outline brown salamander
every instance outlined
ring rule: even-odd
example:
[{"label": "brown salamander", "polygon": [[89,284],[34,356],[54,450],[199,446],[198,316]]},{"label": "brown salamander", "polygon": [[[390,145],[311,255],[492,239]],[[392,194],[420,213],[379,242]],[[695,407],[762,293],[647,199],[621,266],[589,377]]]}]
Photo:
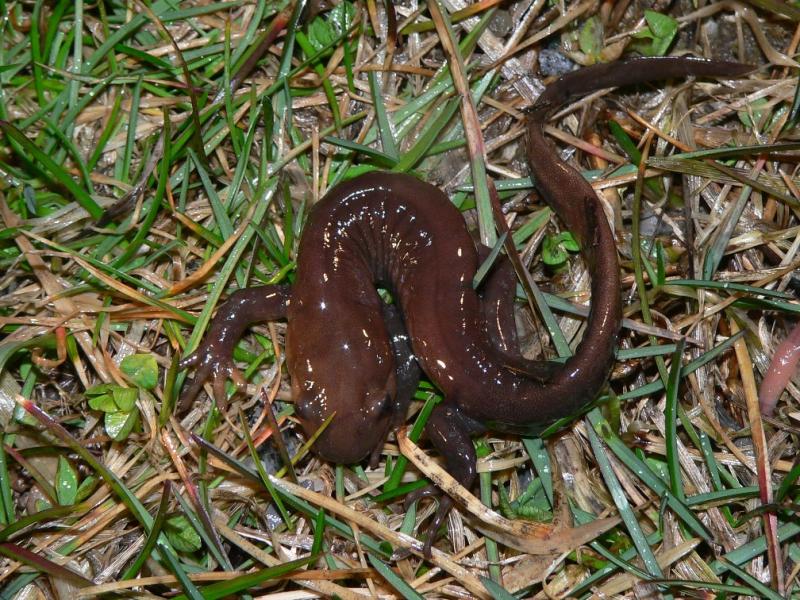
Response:
[{"label": "brown salamander", "polygon": [[[390,428],[402,422],[418,376],[417,364],[445,397],[428,420],[426,433],[446,460],[448,471],[467,488],[475,482],[475,452],[470,436],[488,429],[512,430],[543,424],[574,413],[596,396],[609,375],[621,322],[620,278],[615,242],[598,198],[580,173],[560,160],[543,136],[543,124],[552,111],[575,95],[596,89],[683,76],[739,76],[752,69],[742,64],[670,57],[629,60],[586,68],[566,75],[546,88],[529,113],[527,147],[531,173],[536,188],[578,241],[591,276],[592,302],[585,333],[574,355],[561,365],[526,362],[519,356],[511,316],[513,273],[502,263],[481,296],[471,287],[480,256],[460,214],[441,190],[406,174],[370,172],[336,186],[311,209],[298,249],[296,280],[292,287],[272,286],[240,290],[220,309],[204,342],[181,366],[197,366],[196,377],[183,394],[184,400],[194,398],[203,382],[211,377],[219,398],[225,378],[233,374],[232,349],[246,327],[257,321],[287,318],[286,357],[297,414],[309,436],[335,411],[335,417],[313,447],[322,458],[339,463],[356,463],[379,451]],[[376,292],[376,284],[391,290],[396,307],[387,307]],[[431,527],[434,532],[452,504],[445,496]]]}]

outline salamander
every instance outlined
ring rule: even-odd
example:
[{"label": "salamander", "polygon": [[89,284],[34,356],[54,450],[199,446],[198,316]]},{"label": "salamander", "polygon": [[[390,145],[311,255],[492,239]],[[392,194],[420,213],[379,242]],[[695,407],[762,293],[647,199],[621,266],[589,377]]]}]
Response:
[{"label": "salamander", "polygon": [[[527,150],[530,172],[536,189],[578,241],[591,278],[591,306],[583,337],[574,354],[564,364],[528,362],[521,358],[510,317],[514,282],[503,262],[481,295],[473,289],[472,280],[479,266],[479,252],[459,212],[439,188],[401,173],[371,172],[335,186],[310,210],[299,244],[294,285],[240,289],[219,311],[203,344],[180,365],[197,367],[195,378],[183,394],[184,404],[196,395],[204,381],[212,377],[218,398],[226,377],[233,376],[232,349],[247,327],[258,321],[286,318],[286,360],[296,412],[307,435],[313,435],[328,417],[336,415],[313,445],[318,456],[337,463],[356,463],[379,452],[390,429],[401,423],[421,370],[445,398],[433,411],[425,430],[436,449],[444,456],[448,471],[468,489],[476,481],[476,457],[471,437],[488,429],[512,431],[547,424],[574,413],[594,399],[606,381],[614,360],[622,313],[619,269],[615,241],[597,195],[578,171],[561,161],[544,137],[543,126],[550,114],[572,97],[596,89],[685,76],[740,76],[752,68],[736,63],[670,57],[628,60],[589,67],[567,74],[546,88],[527,115]],[[436,531],[452,504],[444,496],[429,530]],[[395,303],[388,308],[375,287],[389,289]]]}]

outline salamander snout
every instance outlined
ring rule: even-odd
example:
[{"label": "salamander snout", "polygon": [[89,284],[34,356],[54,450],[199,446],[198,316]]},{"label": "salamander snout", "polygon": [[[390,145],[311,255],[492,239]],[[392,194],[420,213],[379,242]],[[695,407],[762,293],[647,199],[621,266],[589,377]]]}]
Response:
[{"label": "salamander snout", "polygon": [[[374,390],[360,395],[360,400],[355,394],[346,402],[321,402],[318,396],[311,397],[304,395],[296,399],[296,410],[307,438],[314,436],[330,416],[334,415],[322,433],[317,437],[312,447],[313,451],[325,460],[341,464],[353,464],[361,462],[381,447],[387,435],[391,423],[393,400],[390,394],[385,390]],[[331,406],[337,407],[332,411]]]}]

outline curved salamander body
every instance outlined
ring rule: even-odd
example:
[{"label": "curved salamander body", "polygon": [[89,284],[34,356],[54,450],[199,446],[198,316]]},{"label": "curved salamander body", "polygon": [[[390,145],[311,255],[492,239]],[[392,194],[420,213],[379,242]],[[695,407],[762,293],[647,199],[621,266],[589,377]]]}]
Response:
[{"label": "curved salamander body", "polygon": [[[469,487],[475,478],[475,453],[469,436],[488,427],[506,429],[542,424],[573,413],[595,397],[609,375],[621,321],[620,281],[615,242],[596,194],[579,173],[558,159],[545,140],[541,127],[551,111],[574,95],[600,88],[683,75],[740,75],[750,69],[744,65],[679,58],[630,60],[622,64],[594,66],[565,76],[544,92],[529,116],[528,149],[531,173],[538,190],[579,242],[592,279],[592,304],[584,336],[573,357],[559,367],[521,369],[517,347],[503,347],[510,318],[497,315],[497,304],[508,307],[513,289],[505,275],[489,282],[483,298],[471,288],[480,257],[461,215],[440,190],[405,174],[370,173],[334,187],[310,212],[298,250],[296,283],[290,288],[273,286],[240,291],[221,309],[204,346],[183,363],[198,365],[198,373],[186,396],[195,395],[203,379],[231,374],[230,351],[243,330],[253,321],[287,317],[286,355],[297,412],[308,435],[314,434],[328,417],[336,415],[314,445],[319,455],[334,462],[353,463],[379,451],[389,429],[402,421],[418,372],[409,365],[408,341],[421,369],[443,393],[446,400],[432,412],[426,433],[446,459],[449,472]],[[389,288],[402,317],[382,303],[375,286]],[[444,499],[432,529],[439,524],[451,505]]]}]

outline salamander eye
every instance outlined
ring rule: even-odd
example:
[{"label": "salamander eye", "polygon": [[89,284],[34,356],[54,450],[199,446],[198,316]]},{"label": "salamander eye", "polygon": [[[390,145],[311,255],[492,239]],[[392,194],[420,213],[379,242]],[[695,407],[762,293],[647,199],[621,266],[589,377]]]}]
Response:
[{"label": "salamander eye", "polygon": [[296,415],[302,419],[308,420],[311,417],[310,404],[300,399],[295,402],[294,410]]}]

